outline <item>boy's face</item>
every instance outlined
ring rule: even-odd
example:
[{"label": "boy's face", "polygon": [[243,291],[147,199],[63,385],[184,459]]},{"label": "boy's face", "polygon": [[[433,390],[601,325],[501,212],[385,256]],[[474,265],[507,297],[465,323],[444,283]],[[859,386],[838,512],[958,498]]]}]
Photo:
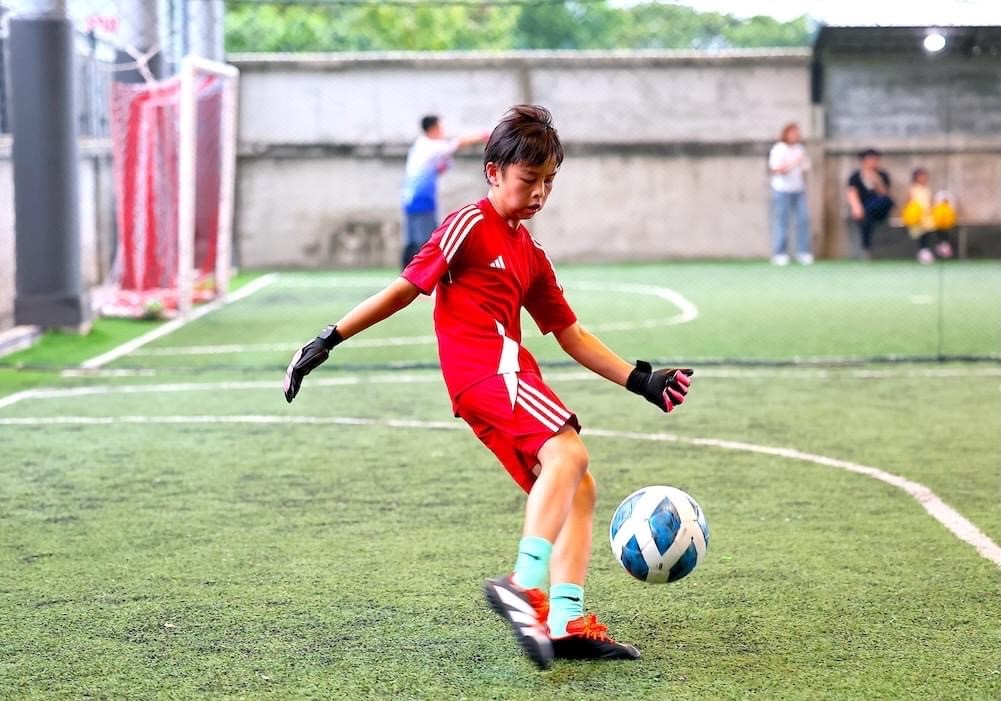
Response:
[{"label": "boy's face", "polygon": [[551,191],[558,168],[554,161],[541,166],[530,166],[518,163],[509,165],[502,169],[492,162],[487,164],[486,172],[489,181],[494,188],[494,196],[508,218],[520,220],[530,219],[542,209]]}]

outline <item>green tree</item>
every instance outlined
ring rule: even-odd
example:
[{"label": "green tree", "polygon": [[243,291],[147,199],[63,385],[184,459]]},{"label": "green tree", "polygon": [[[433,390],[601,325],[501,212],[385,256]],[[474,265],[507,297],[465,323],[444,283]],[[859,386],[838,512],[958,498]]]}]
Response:
[{"label": "green tree", "polygon": [[733,23],[724,29],[723,34],[729,45],[737,47],[792,47],[808,45],[811,32],[807,16],[803,16],[788,22],[780,22],[769,16],[755,16],[745,21]]},{"label": "green tree", "polygon": [[625,7],[610,5],[607,0],[555,0],[518,5],[492,2],[450,4],[446,2],[381,3],[374,0],[305,0],[300,4],[262,0],[228,0],[226,18],[226,48],[232,52],[261,51],[301,52],[306,51],[461,50],[663,48],[688,49],[773,46],[808,46],[811,37],[805,16],[785,24],[767,16],[743,20],[717,13],[700,13],[687,7],[650,1]]}]

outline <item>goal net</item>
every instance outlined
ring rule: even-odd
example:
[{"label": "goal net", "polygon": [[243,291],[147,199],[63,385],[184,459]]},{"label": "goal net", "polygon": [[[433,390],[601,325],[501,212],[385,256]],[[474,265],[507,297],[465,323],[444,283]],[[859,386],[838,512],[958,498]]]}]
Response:
[{"label": "goal net", "polygon": [[232,208],[236,150],[237,70],[230,65],[189,57],[183,60],[179,77],[143,84],[114,83],[112,87],[111,132],[113,146],[117,215],[117,243],[112,271],[102,311],[105,315],[132,316],[188,314],[195,303],[225,296],[231,267]]}]

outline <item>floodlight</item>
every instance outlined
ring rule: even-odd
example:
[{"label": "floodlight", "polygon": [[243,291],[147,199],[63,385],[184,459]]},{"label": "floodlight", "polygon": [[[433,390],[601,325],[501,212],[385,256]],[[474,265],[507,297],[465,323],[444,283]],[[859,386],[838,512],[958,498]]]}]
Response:
[{"label": "floodlight", "polygon": [[923,41],[923,46],[926,52],[931,53],[937,53],[943,50],[946,45],[946,39],[944,35],[937,31],[932,31],[926,35]]}]

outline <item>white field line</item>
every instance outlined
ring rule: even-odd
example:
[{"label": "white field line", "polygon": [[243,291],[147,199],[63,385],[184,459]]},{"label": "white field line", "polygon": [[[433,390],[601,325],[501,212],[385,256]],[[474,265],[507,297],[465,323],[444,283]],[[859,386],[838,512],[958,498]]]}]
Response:
[{"label": "white field line", "polygon": [[[89,385],[66,388],[37,388],[14,393],[0,399],[0,410],[27,399],[47,399],[120,394],[233,391],[252,390],[280,391],[283,379],[277,372],[275,379],[262,380],[104,385]],[[305,391],[315,388],[365,384],[425,384],[442,382],[438,371],[430,371],[420,374],[407,374],[401,371],[380,374],[325,377],[310,376]],[[1001,377],[1001,368],[979,367],[975,368],[939,368],[900,370],[889,369],[885,371],[871,370],[840,371],[840,375],[863,379],[900,378]],[[696,371],[696,377],[704,379],[765,379],[778,377],[788,379],[825,379],[837,375],[834,371],[810,369],[747,369],[704,368]],[[546,372],[546,380],[556,382],[605,381],[600,377],[584,369]],[[78,375],[91,375],[91,371],[78,371]],[[117,377],[118,371],[110,371]]]},{"label": "white field line", "polygon": [[0,397],[0,409],[11,406],[25,399],[33,398],[38,390],[24,390],[4,397]]},{"label": "white field line", "polygon": [[[813,380],[840,377],[860,379],[921,378],[1001,377],[1001,367],[982,366],[972,367],[912,368],[907,367],[827,369],[803,366],[730,368],[713,366],[696,368],[698,377],[706,379],[762,379],[775,378],[793,380]],[[87,369],[78,368],[62,370],[61,377],[92,377],[96,378],[153,377],[159,375],[155,369]],[[563,371],[555,370],[544,373],[547,380],[596,380],[602,379],[586,371]],[[408,376],[401,380],[401,375],[393,375],[394,381],[376,374],[360,381],[385,382],[420,383],[438,381],[439,375],[434,373],[430,376]],[[240,387],[238,383],[233,383],[233,389],[254,389],[259,383],[250,382],[246,387]],[[308,381],[310,385],[316,384],[320,386],[329,380],[316,378]],[[341,384],[341,380],[330,380],[330,384]],[[0,409],[4,406],[0,398]]]},{"label": "white field line", "polygon": [[[848,471],[875,479],[900,489],[917,501],[925,511],[960,540],[972,546],[983,557],[1001,568],[1001,548],[971,522],[943,501],[929,487],[877,468],[792,449],[710,438],[693,438],[664,433],[655,434],[597,429],[584,429],[584,435],[605,438],[678,443],[775,456]],[[433,430],[463,430],[464,425],[456,421],[451,422],[407,420],[393,420],[353,417],[307,417],[272,415],[250,415],[208,416],[111,416],[93,417],[83,416],[0,418],[0,425],[23,426],[144,424],[235,424],[239,425],[290,424],[367,426]]]},{"label": "white field line", "polygon": [[690,438],[666,434],[629,433],[596,429],[584,432],[590,435],[618,438],[630,438],[636,440],[678,442],[692,445],[755,453],[808,462],[851,472],[873,478],[900,489],[916,500],[932,517],[962,541],[974,547],[981,556],[1001,567],[1001,547],[961,514],[947,504],[929,488],[921,484],[877,468],[788,448],[766,446],[736,441],[708,438]]},{"label": "white field line", "polygon": [[274,273],[270,273],[251,282],[225,298],[208,303],[197,308],[185,318],[176,318],[143,335],[129,341],[107,352],[87,360],[81,364],[81,368],[88,369],[98,368],[123,356],[133,352],[146,344],[172,333],[182,326],[224,306],[241,300],[272,283],[278,276]]},{"label": "white field line", "polygon": [[[614,292],[652,296],[668,302],[679,310],[677,314],[669,317],[641,320],[588,324],[587,329],[598,332],[623,331],[683,324],[695,320],[699,314],[697,307],[679,293],[669,288],[650,285],[581,282],[567,284],[568,288],[589,291]],[[262,344],[228,344],[193,346],[161,347],[135,350],[134,356],[158,356],[163,357],[201,355],[239,354],[251,352],[268,353],[294,350],[302,344],[290,342]],[[350,348],[396,347],[435,344],[437,339],[434,335],[380,338],[355,338],[350,341]],[[352,287],[371,286],[374,280],[367,278],[313,283],[314,286]],[[532,338],[542,336],[536,331],[527,328],[523,337]],[[306,284],[299,285],[283,280],[280,287],[310,286]]]}]

